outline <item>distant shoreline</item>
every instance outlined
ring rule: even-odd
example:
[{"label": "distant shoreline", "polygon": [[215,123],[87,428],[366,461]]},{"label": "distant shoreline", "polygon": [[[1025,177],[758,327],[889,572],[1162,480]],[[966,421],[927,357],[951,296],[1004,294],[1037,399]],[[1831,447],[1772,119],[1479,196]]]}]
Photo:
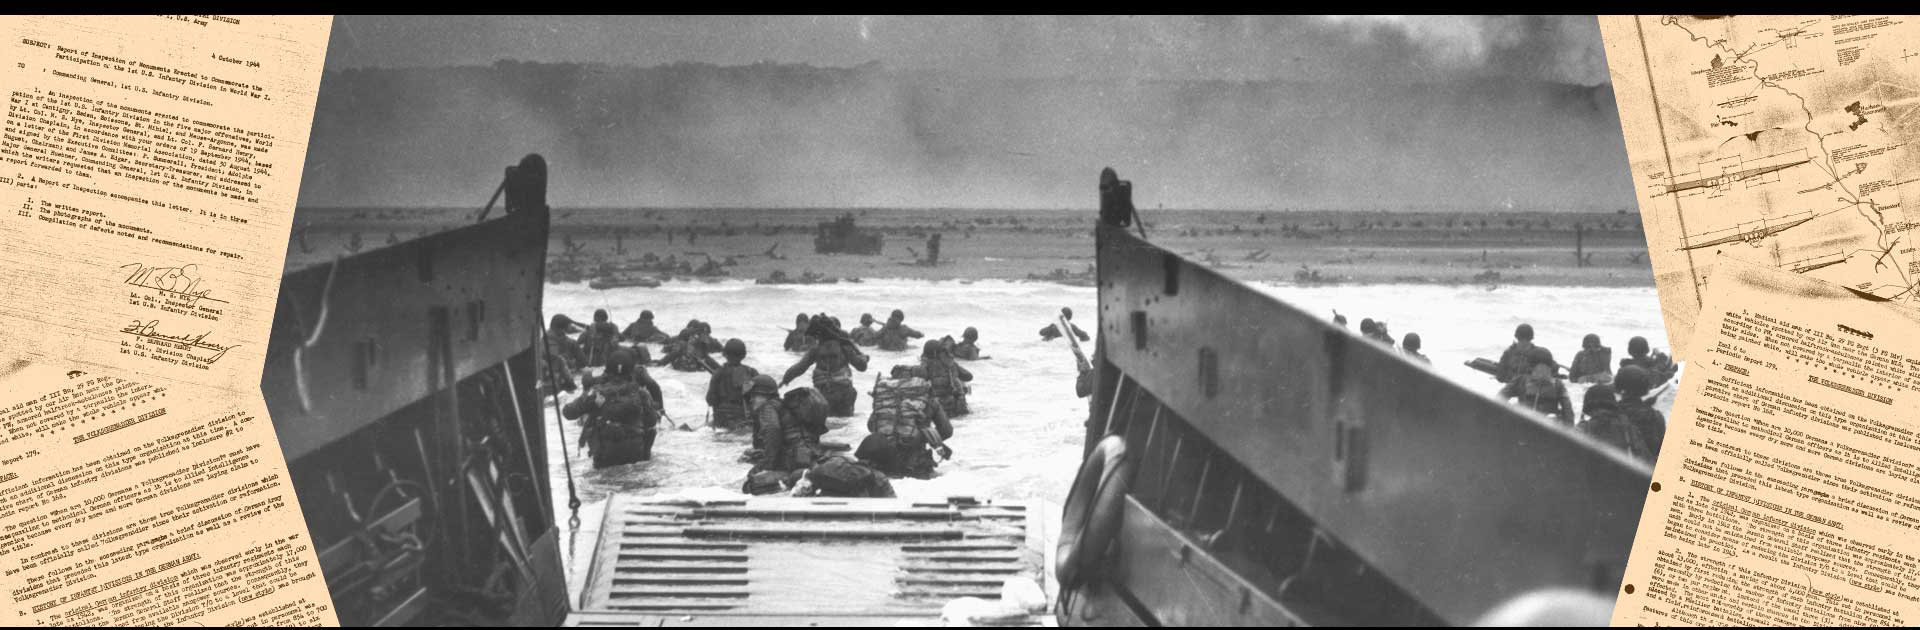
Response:
[{"label": "distant shoreline", "polygon": [[[829,277],[947,281],[981,279],[1048,282],[1050,273],[1086,278],[1094,259],[1092,211],[981,212],[977,215],[919,210],[847,212],[824,209],[710,212],[556,210],[549,253],[549,279],[576,272],[583,282],[605,266],[645,267],[648,254],[698,268],[711,257],[731,278],[753,280],[781,271],[793,278],[809,272]],[[1143,211],[1150,240],[1238,280],[1304,286],[1351,285],[1566,286],[1654,287],[1637,214],[1575,212],[1415,213],[1367,212]],[[287,268],[299,268],[468,223],[474,210],[448,209],[302,210],[288,250]],[[817,222],[851,213],[860,229],[880,234],[884,243],[879,256],[815,253]],[[924,266],[928,236],[942,234],[940,265]],[[1588,264],[1575,262],[1576,241]]]}]

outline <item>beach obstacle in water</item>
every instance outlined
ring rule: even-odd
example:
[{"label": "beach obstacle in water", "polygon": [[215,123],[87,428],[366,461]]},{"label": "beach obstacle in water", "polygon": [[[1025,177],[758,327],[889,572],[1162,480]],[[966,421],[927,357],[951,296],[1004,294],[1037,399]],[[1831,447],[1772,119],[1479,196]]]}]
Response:
[{"label": "beach obstacle in water", "polygon": [[1589,265],[1589,259],[1584,253],[1583,243],[1584,237],[1584,224],[1575,223],[1575,251],[1576,267],[1584,267]]}]

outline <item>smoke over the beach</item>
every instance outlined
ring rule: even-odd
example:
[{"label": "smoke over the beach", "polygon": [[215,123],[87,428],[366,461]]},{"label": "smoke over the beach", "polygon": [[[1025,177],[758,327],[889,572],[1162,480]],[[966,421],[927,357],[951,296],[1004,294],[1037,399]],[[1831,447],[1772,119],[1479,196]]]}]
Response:
[{"label": "smoke over the beach", "polygon": [[1059,208],[1091,205],[1094,174],[1109,164],[1138,182],[1138,201],[1175,207],[1241,208],[1445,206],[1608,209],[1631,207],[1631,190],[1596,22],[1592,17],[1151,17],[490,18],[486,17],[337,18],[300,199],[303,205],[473,205],[485,200],[505,165],[527,152],[544,153],[552,164],[555,205],[646,206],[861,206]]}]

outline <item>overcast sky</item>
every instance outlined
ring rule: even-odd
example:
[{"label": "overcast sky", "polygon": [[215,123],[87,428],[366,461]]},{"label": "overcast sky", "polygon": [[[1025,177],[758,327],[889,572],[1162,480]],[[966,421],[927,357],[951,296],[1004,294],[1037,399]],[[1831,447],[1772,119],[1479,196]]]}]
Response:
[{"label": "overcast sky", "polygon": [[1596,19],[1588,16],[683,16],[338,16],[328,52],[328,68],[486,65],[503,58],[548,62],[603,62],[648,66],[684,61],[737,65],[768,61],[842,67],[877,61],[892,69],[932,69],[988,76],[1081,76],[1146,79],[1352,79],[1355,73],[1390,81],[1457,78],[1464,75],[1508,76],[1595,85],[1608,81]]}]

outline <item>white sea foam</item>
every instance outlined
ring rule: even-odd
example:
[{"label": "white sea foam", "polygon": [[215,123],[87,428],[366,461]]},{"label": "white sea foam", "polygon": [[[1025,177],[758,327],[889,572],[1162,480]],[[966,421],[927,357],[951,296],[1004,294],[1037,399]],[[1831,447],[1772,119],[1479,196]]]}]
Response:
[{"label": "white sea foam", "polygon": [[[550,285],[546,293],[546,310],[589,322],[594,308],[606,308],[620,326],[634,320],[643,308],[654,311],[659,326],[673,333],[694,317],[711,324],[717,338],[739,337],[749,345],[748,365],[777,376],[798,358],[779,348],[797,313],[828,312],[854,327],[863,312],[883,321],[895,307],[906,312],[906,323],[934,338],[977,327],[986,360],[963,364],[975,373],[970,415],[956,422],[952,457],[933,480],[897,480],[894,486],[904,496],[1063,500],[1080,459],[1087,400],[1074,396],[1075,363],[1064,341],[1041,342],[1037,334],[1063,306],[1074,308],[1082,328],[1094,333],[1095,289],[1052,284],[982,280],[969,284],[907,280],[872,280],[858,284],[765,286],[738,281],[703,283],[674,282],[655,289],[634,288],[597,291],[581,285]],[[1584,333],[1598,333],[1621,359],[1629,336],[1646,336],[1657,349],[1667,347],[1656,294],[1653,288],[1521,287],[1372,286],[1259,287],[1312,313],[1330,317],[1336,308],[1357,328],[1362,317],[1386,321],[1395,337],[1418,331],[1437,371],[1463,385],[1492,393],[1498,386],[1491,379],[1462,365],[1473,357],[1497,358],[1518,323],[1529,322],[1562,364],[1570,363]],[[596,471],[575,451],[578,423],[564,422],[586,521],[567,554],[570,574],[582,572],[606,496],[614,492],[735,496],[749,466],[738,459],[751,442],[747,436],[715,433],[704,428],[707,374],[652,368],[672,418],[700,430],[663,432],[656,441],[654,461]],[[855,445],[864,435],[872,376],[918,356],[918,343],[906,352],[871,351],[870,370],[855,377],[861,393],[854,418],[832,420],[825,440]],[[567,520],[564,472],[556,464],[552,481],[559,520]],[[549,461],[561,462],[560,444],[548,399]]]}]

